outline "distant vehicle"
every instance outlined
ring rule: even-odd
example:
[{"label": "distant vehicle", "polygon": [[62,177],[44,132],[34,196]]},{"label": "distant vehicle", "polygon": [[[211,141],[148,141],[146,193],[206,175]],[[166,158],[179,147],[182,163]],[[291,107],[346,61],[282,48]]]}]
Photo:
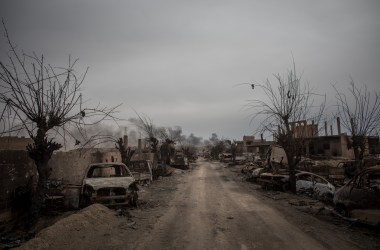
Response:
[{"label": "distant vehicle", "polygon": [[150,185],[153,179],[152,168],[152,162],[149,160],[138,160],[136,161],[130,161],[129,168],[137,183],[141,184],[139,185],[145,185],[143,184]]},{"label": "distant vehicle", "polygon": [[223,153],[219,155],[220,162],[222,162],[227,163],[232,161],[232,154],[228,153]]},{"label": "distant vehicle", "polygon": [[247,162],[246,157],[242,156],[236,156],[235,159],[235,164],[238,165],[243,165]]},{"label": "distant vehicle", "polygon": [[180,152],[176,152],[172,159],[170,166],[176,167],[182,169],[188,169],[189,165],[189,162],[187,158],[183,153],[179,151]]},{"label": "distant vehicle", "polygon": [[136,185],[135,179],[130,171],[124,163],[95,163],[88,166],[83,179],[81,191],[81,206],[85,206],[94,203],[101,203],[107,206],[118,206],[131,205],[136,206],[138,201],[138,195],[137,193],[138,189]]},{"label": "distant vehicle", "polygon": [[346,217],[353,217],[364,223],[380,226],[380,166],[376,166],[365,169],[355,176],[346,184],[338,190],[336,192],[333,200],[336,210]]}]

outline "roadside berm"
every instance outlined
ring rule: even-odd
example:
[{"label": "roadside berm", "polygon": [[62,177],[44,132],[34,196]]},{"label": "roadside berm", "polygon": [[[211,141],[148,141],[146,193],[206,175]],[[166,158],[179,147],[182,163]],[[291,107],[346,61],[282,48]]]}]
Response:
[{"label": "roadside berm", "polygon": [[105,238],[105,232],[113,233],[114,227],[119,221],[116,215],[116,211],[108,208],[100,204],[94,204],[78,212],[60,220],[51,226],[44,229],[37,233],[36,237],[27,242],[18,249],[66,249],[70,246],[76,246],[77,249],[87,249],[92,247],[90,246],[96,246],[96,241],[101,241],[103,246]]}]

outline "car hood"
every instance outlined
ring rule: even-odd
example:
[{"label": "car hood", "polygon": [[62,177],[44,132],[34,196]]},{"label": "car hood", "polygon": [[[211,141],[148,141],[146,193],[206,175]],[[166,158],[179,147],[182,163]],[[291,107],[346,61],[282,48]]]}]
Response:
[{"label": "car hood", "polygon": [[88,178],[84,179],[84,185],[88,185],[97,190],[101,188],[110,188],[119,187],[128,188],[131,184],[135,182],[135,179],[132,177],[112,177],[108,178]]}]

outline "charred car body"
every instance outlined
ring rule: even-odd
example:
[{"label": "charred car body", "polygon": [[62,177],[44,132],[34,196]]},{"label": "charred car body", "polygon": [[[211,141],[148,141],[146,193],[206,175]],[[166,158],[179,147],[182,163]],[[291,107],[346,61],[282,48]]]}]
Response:
[{"label": "charred car body", "polygon": [[170,166],[177,168],[184,169],[188,169],[189,166],[189,162],[187,157],[185,156],[183,152],[179,151],[177,151],[171,160]]},{"label": "charred car body", "polygon": [[330,200],[331,201],[335,192],[335,188],[334,185],[321,176],[313,173],[307,172],[302,172],[304,171],[297,173],[296,174],[296,189],[297,193],[301,193],[314,197],[318,199],[326,200]]},{"label": "charred car body", "polygon": [[336,210],[344,215],[344,216],[349,217],[357,218],[359,221],[370,224],[380,226],[380,166],[376,166],[365,169],[355,176],[345,185],[338,190],[336,192],[333,200]]},{"label": "charred car body", "polygon": [[132,174],[125,164],[121,163],[96,163],[90,165],[86,170],[81,189],[81,206],[85,206],[94,203],[101,203],[107,206],[118,206],[131,205],[136,206],[138,199],[137,188],[135,180]]},{"label": "charred car body", "polygon": [[[297,193],[301,193],[323,200],[331,200],[333,196],[335,191],[335,187],[323,177],[313,173],[302,171],[298,171],[295,175],[296,179],[296,189]],[[265,170],[261,169],[257,170],[257,174],[256,178],[258,183],[264,188],[271,187],[281,189],[286,192],[289,188],[289,176],[287,172],[279,173],[259,173]]]},{"label": "charred car body", "polygon": [[141,184],[139,185],[144,185],[144,184],[148,185],[152,182],[153,178],[152,171],[152,162],[149,160],[139,160],[137,161],[130,161],[129,166],[128,166],[137,183]]}]

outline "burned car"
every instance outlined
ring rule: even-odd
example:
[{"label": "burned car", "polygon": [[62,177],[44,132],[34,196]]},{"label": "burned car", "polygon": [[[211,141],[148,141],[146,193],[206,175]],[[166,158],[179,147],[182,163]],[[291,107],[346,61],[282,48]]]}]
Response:
[{"label": "burned car", "polygon": [[351,217],[356,218],[360,221],[366,223],[380,226],[380,166],[376,166],[365,169],[355,176],[346,184],[338,190],[336,192],[333,200],[336,210],[346,217]]},{"label": "burned car", "polygon": [[125,164],[121,163],[96,163],[90,165],[86,170],[81,189],[81,206],[85,206],[94,203],[101,203],[107,206],[121,206],[128,205],[137,206],[138,196],[137,192],[138,190],[134,177]]},{"label": "burned car", "polygon": [[[297,193],[301,193],[322,200],[331,200],[333,196],[335,191],[335,187],[323,177],[313,173],[302,171],[296,171],[295,178],[296,176],[296,189]],[[271,173],[262,173],[258,175],[257,179],[258,183],[265,187],[269,186],[287,191],[290,187],[289,180],[289,174],[284,172],[279,174]]]},{"label": "burned car", "polygon": [[138,160],[136,161],[130,161],[129,166],[129,168],[136,181],[137,182],[141,185],[145,185],[144,184],[148,185],[152,182],[153,178],[152,171],[152,162],[149,160]]},{"label": "burned car", "polygon": [[189,164],[188,159],[183,152],[179,151],[175,153],[175,154],[171,160],[170,166],[177,168],[183,169],[187,169],[189,168]]},{"label": "burned car", "polygon": [[256,169],[252,169],[248,172],[247,173],[247,181],[256,182],[262,172],[263,173],[265,171],[264,168],[254,168]]},{"label": "burned car", "polygon": [[328,199],[331,201],[335,192],[335,188],[333,184],[332,184],[324,178],[323,177],[313,173],[307,172],[298,172],[300,173],[296,173],[296,187],[297,193],[303,193],[309,196],[315,197],[316,198],[325,200]]}]

